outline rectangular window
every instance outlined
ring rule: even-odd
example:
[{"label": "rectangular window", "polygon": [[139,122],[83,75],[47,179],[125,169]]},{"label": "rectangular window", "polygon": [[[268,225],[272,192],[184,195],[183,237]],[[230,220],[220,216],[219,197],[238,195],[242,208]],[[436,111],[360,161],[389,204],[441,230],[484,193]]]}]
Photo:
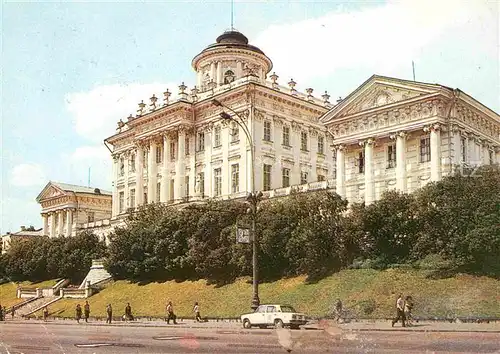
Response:
[{"label": "rectangular window", "polygon": [[135,208],[135,203],[136,205],[135,198],[135,189],[130,189],[130,206],[131,208]]},{"label": "rectangular window", "polygon": [[307,132],[303,132],[305,131],[301,132],[301,150],[304,151],[308,151],[307,146],[308,148],[308,136]]},{"label": "rectangular window", "polygon": [[163,147],[162,145],[158,145],[156,148],[156,162],[157,164],[162,163],[163,153]]},{"label": "rectangular window", "polygon": [[429,137],[425,137],[420,139],[420,163],[429,162],[431,158],[430,143],[430,139]]},{"label": "rectangular window", "polygon": [[489,150],[489,164],[492,165],[494,164],[494,155],[492,150]]},{"label": "rectangular window", "polygon": [[136,168],[135,167],[136,162],[136,158],[135,154],[131,154],[130,163],[130,170],[131,172],[135,172]]},{"label": "rectangular window", "polygon": [[189,176],[185,176],[185,194],[186,198],[189,198]]},{"label": "rectangular window", "polygon": [[190,138],[191,137],[187,136],[185,138],[185,155],[188,156],[190,155]]},{"label": "rectangular window", "polygon": [[148,202],[148,196],[147,192],[144,192],[143,194],[144,204],[147,204]]},{"label": "rectangular window", "polygon": [[264,129],[263,140],[266,141],[271,141],[271,122],[266,120],[264,122]]},{"label": "rectangular window", "polygon": [[271,167],[273,166],[266,164],[264,164],[263,167],[263,190],[266,191],[271,189]]},{"label": "rectangular window", "polygon": [[364,173],[364,154],[361,150],[361,152],[359,152],[357,161],[358,167],[358,173]]},{"label": "rectangular window", "polygon": [[220,196],[222,193],[222,181],[221,168],[216,168],[218,169],[214,169],[214,196]]},{"label": "rectangular window", "polygon": [[204,172],[201,172],[197,175],[199,175],[199,192],[201,196],[204,196],[205,194]]},{"label": "rectangular window", "polygon": [[290,185],[290,169],[286,168],[283,168],[282,171],[282,187],[289,187]]},{"label": "rectangular window", "polygon": [[393,144],[387,146],[387,168],[394,168],[396,165],[396,146]]},{"label": "rectangular window", "polygon": [[95,218],[95,213],[93,212],[88,212],[87,215],[88,219],[88,223],[94,222]]},{"label": "rectangular window", "polygon": [[124,192],[122,191],[120,192],[119,193],[119,213],[123,213],[124,211],[125,206],[124,199]]},{"label": "rectangular window", "polygon": [[232,165],[231,166],[231,187],[232,193],[236,193],[239,192],[239,164],[234,164]]},{"label": "rectangular window", "polygon": [[175,147],[175,142],[170,142],[170,159],[171,161],[175,161],[176,154]]},{"label": "rectangular window", "polygon": [[160,202],[161,188],[161,184],[159,181],[156,186],[156,202]]},{"label": "rectangular window", "polygon": [[282,145],[286,146],[290,146],[290,127],[285,125],[283,126],[282,137]]},{"label": "rectangular window", "polygon": [[319,182],[324,181],[325,181],[325,176],[323,175],[319,175],[318,173],[317,179]]},{"label": "rectangular window", "polygon": [[461,140],[461,146],[462,158],[462,162],[465,163],[467,162],[467,141],[465,137],[462,137]]},{"label": "rectangular window", "polygon": [[216,148],[221,146],[221,128],[220,126],[216,126],[214,132],[214,147]]},{"label": "rectangular window", "polygon": [[231,125],[231,142],[234,143],[239,141],[239,128],[237,124],[233,122]]},{"label": "rectangular window", "polygon": [[324,154],[324,137],[322,136],[318,136],[318,153],[320,154]]},{"label": "rectangular window", "polygon": [[301,184],[306,184],[308,183],[307,179],[308,181],[308,173],[306,172],[301,172]]},{"label": "rectangular window", "polygon": [[197,149],[195,149],[199,152],[204,151],[205,140],[205,136],[204,132],[198,132],[197,139]]}]

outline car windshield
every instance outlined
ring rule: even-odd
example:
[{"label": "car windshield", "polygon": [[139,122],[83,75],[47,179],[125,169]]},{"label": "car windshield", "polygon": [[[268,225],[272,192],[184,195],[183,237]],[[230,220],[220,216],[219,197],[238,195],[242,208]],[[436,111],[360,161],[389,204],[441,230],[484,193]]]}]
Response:
[{"label": "car windshield", "polygon": [[281,311],[284,312],[288,313],[292,312],[290,313],[296,312],[294,308],[290,306],[286,305],[288,306],[281,306]]}]

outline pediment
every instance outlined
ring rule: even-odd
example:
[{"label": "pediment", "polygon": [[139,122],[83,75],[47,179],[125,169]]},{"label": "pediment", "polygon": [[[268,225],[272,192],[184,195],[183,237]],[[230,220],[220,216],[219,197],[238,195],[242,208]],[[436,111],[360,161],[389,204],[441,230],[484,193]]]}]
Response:
[{"label": "pediment", "polygon": [[51,183],[49,182],[41,192],[37,198],[35,199],[39,202],[45,200],[59,197],[67,195],[66,194],[66,192],[57,187]]},{"label": "pediment", "polygon": [[321,117],[322,123],[327,123],[335,119],[352,115],[401,102],[438,93],[442,86],[433,84],[429,84],[374,75],[328,112]]}]

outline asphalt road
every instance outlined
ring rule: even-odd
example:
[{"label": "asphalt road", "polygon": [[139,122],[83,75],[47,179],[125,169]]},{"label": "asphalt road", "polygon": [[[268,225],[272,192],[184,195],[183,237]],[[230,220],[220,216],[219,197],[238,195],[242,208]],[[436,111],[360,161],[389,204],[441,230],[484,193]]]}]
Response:
[{"label": "asphalt road", "polygon": [[288,348],[293,353],[451,353],[500,353],[500,333],[461,333],[389,332],[367,332],[347,331],[332,327],[325,330],[305,330],[271,329],[265,330],[221,329],[137,327],[114,327],[83,325],[68,325],[16,323],[0,323],[0,354],[87,353],[266,353],[286,353]]}]

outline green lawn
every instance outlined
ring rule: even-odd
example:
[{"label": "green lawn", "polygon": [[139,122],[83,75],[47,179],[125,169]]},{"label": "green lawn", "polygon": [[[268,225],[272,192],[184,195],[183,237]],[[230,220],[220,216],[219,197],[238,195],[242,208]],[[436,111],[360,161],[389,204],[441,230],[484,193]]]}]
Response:
[{"label": "green lawn", "polygon": [[[368,270],[345,270],[313,284],[305,284],[305,277],[297,277],[259,285],[261,303],[287,303],[311,315],[326,315],[336,299],[340,298],[348,310],[360,317],[383,318],[392,316],[396,297],[399,292],[411,295],[416,303],[414,314],[418,316],[487,316],[500,317],[500,281],[491,278],[459,275],[452,278],[437,280],[426,279],[424,271],[393,269],[382,271]],[[139,285],[125,281],[118,281],[111,284],[104,290],[88,299],[93,316],[104,316],[106,303],[112,303],[115,315],[123,314],[126,303],[130,302],[134,315],[164,316],[165,301],[172,300],[178,317],[192,316],[192,306],[195,301],[199,302],[203,316],[216,317],[235,317],[248,310],[252,295],[252,286],[244,279],[240,279],[232,284],[218,288],[212,285],[206,285],[206,281],[152,283],[145,285]],[[83,304],[85,300],[64,299],[51,306],[49,311],[63,317],[70,317],[74,315],[74,308],[77,303]]]},{"label": "green lawn", "polygon": [[39,288],[51,287],[55,285],[58,280],[49,280],[41,282],[34,283],[25,281],[20,283],[10,282],[0,285],[0,304],[3,306],[9,307],[25,300],[25,299],[16,299],[17,289],[18,285],[24,288],[34,289]]}]

